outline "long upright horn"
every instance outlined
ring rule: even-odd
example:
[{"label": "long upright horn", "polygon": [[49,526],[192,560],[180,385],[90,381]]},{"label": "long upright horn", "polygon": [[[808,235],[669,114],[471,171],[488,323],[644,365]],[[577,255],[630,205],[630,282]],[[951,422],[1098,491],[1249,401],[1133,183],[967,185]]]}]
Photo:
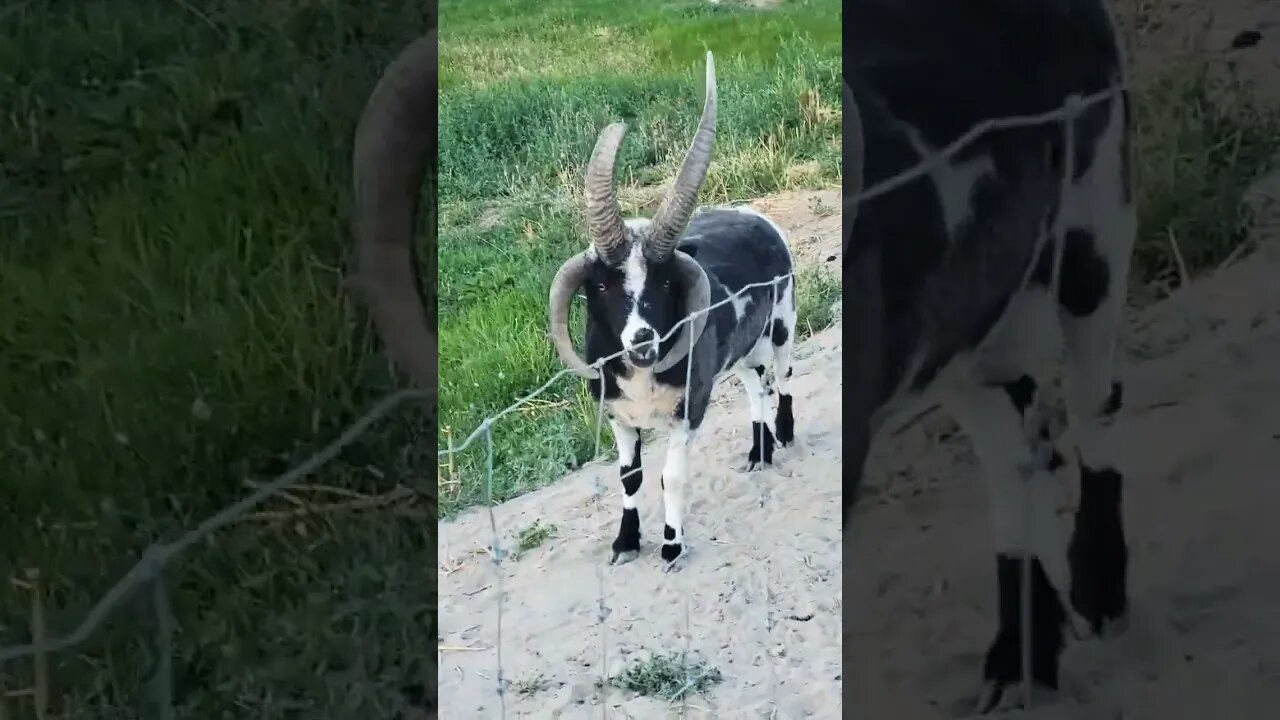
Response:
[{"label": "long upright horn", "polygon": [[586,217],[589,235],[600,259],[611,265],[619,264],[626,257],[630,244],[615,191],[615,166],[616,156],[626,132],[626,124],[614,123],[606,127],[599,137],[585,172]]},{"label": "long upright horn", "polygon": [[644,247],[646,257],[652,262],[662,262],[669,259],[692,214],[698,194],[710,164],[714,144],[717,103],[715,69],[712,53],[706,52],[706,92],[703,112],[691,145],[686,154],[672,190],[656,211]]},{"label": "long upright horn", "polygon": [[387,67],[366,104],[355,133],[353,159],[355,204],[356,270],[344,283],[367,305],[376,330],[391,360],[420,387],[434,391],[438,388],[437,338],[429,328],[417,275],[413,243],[417,208],[429,160],[434,156],[437,85],[437,32],[433,29],[407,46]]}]

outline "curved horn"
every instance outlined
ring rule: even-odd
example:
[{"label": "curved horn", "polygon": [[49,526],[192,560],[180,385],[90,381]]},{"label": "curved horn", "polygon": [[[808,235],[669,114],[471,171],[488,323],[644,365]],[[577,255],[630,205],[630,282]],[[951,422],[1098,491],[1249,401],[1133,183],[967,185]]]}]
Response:
[{"label": "curved horn", "polygon": [[599,137],[585,172],[586,217],[589,235],[600,259],[611,265],[617,265],[625,259],[630,244],[615,191],[614,173],[616,156],[626,132],[626,124],[614,123],[606,127]]},{"label": "curved horn", "polygon": [[699,313],[682,326],[669,353],[655,364],[653,370],[655,374],[671,368],[688,354],[692,345],[698,341],[706,325],[708,312],[703,312],[710,306],[710,287],[709,280],[704,270],[692,257],[681,251],[675,251],[672,258],[681,274],[686,288],[684,313],[687,315]]},{"label": "curved horn", "polygon": [[714,144],[717,103],[715,68],[712,53],[708,52],[706,56],[706,92],[703,112],[691,145],[685,156],[671,192],[658,208],[652,221],[644,247],[646,256],[650,261],[661,262],[670,257],[691,215],[700,189],[710,164]]},{"label": "curved horn", "polygon": [[374,326],[391,360],[419,386],[434,391],[438,386],[437,338],[429,327],[416,271],[414,237],[417,206],[429,162],[434,157],[437,78],[437,34],[434,29],[407,46],[385,70],[367,102],[356,129],[353,152],[355,206],[356,272],[344,282],[368,307]]},{"label": "curved horn", "polygon": [[844,125],[843,136],[843,146],[844,181],[843,186],[844,206],[842,214],[842,231],[843,237],[842,252],[847,258],[849,241],[858,212],[860,202],[857,196],[863,191],[864,179],[865,141],[862,122],[859,109],[848,82],[842,79],[842,92]]},{"label": "curved horn", "polygon": [[593,379],[599,377],[599,372],[588,365],[574,349],[568,330],[568,315],[571,300],[582,283],[588,268],[589,258],[583,253],[574,256],[563,264],[554,278],[550,288],[549,337],[561,360],[571,372],[584,378]]}]

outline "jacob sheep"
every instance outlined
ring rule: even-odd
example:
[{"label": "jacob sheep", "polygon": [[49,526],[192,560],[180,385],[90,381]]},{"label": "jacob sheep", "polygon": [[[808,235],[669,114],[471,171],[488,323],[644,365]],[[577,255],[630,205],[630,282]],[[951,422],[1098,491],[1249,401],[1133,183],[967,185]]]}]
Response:
[{"label": "jacob sheep", "polygon": [[[626,129],[623,123],[610,124],[600,135],[585,172],[586,217],[590,246],[564,263],[550,286],[550,338],[563,363],[573,372],[588,379],[592,397],[601,397],[617,445],[623,493],[621,521],[610,562],[634,560],[641,546],[636,495],[642,482],[640,429],[669,431],[662,477],[665,523],[661,554],[669,570],[684,551],[683,509],[690,445],[704,419],[715,381],[732,372],[747,390],[752,429],[749,470],[772,463],[775,442],[785,447],[794,437],[792,398],[787,390],[796,314],[792,259],[782,230],[766,217],[746,207],[693,210],[710,162],[715,135],[717,106],[714,60],[707,52],[705,103],[701,119],[673,186],[652,219],[624,219],[614,193],[614,163]],[[570,300],[581,288],[586,294],[585,360],[573,347],[567,325]],[[776,415],[771,421],[767,412],[775,384],[779,395]]]},{"label": "jacob sheep", "polygon": [[[1024,566],[1031,568],[1030,666],[1033,684],[1056,690],[1065,629],[1098,634],[1127,615],[1127,552],[1121,516],[1122,478],[1108,432],[1122,401],[1113,363],[1136,227],[1130,177],[1130,98],[1123,90],[1124,60],[1116,25],[1104,0],[859,0],[846,6],[844,55],[846,135],[846,197],[853,197],[924,161],[933,161],[941,150],[986,120],[1049,113],[1076,96],[1074,122],[1046,121],[990,130],[911,181],[846,205],[844,275],[846,344],[845,435],[851,455],[843,481],[848,528],[869,444],[888,416],[928,390],[937,392],[971,440],[986,479],[997,571],[998,628],[984,659],[980,711],[987,712],[1019,702],[1009,687],[1022,681],[1020,612]],[[1034,369],[1065,346],[1066,398],[1079,464],[1079,500],[1069,546],[1055,531],[1054,475],[1066,466],[1051,437]],[[1024,501],[1030,509],[1030,528],[1024,527]]]}]

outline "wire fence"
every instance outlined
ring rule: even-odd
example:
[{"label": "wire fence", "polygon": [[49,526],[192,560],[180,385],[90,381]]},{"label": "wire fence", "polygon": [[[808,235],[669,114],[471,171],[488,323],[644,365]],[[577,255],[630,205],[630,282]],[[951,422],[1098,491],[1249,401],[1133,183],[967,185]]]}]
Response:
[{"label": "wire fence", "polygon": [[[1055,110],[1032,115],[991,119],[978,124],[959,138],[911,168],[845,198],[844,207],[846,217],[862,203],[886,194],[928,174],[988,133],[1058,123],[1063,126],[1063,188],[1067,188],[1075,172],[1075,123],[1085,111],[1122,93],[1125,85],[1120,84],[1087,96],[1071,95]],[[503,600],[500,537],[492,499],[492,428],[494,423],[545,393],[572,371],[565,369],[558,372],[540,387],[482,422],[460,445],[440,452],[443,457],[462,451],[479,438],[485,437],[488,458],[486,483],[490,526],[493,533],[490,550],[498,596],[497,613],[496,692],[499,698],[502,717],[507,717],[506,694],[508,686],[501,657]],[[1027,600],[1021,604],[1021,661],[1023,678],[1031,678],[1031,554],[1024,552],[1021,595]],[[608,682],[606,661],[608,644],[603,563],[597,563],[598,614],[601,642],[601,687]],[[750,290],[763,286],[774,286],[775,298],[778,284],[783,278],[795,279],[792,273],[761,283],[748,285],[705,309],[685,316],[656,343],[665,341],[694,318],[731,302]],[[768,638],[773,632],[772,589],[770,585],[770,561],[766,558],[764,589],[765,625]],[[1038,235],[1032,258],[1040,257],[1049,236],[1061,236],[1066,213],[1058,213],[1055,226]],[[686,664],[686,683],[671,697],[681,702],[681,718],[688,716],[688,690],[704,676],[689,677]],[[684,613],[685,654],[689,655],[691,603],[692,592],[684,592]],[[597,408],[594,460],[601,459],[600,432],[605,412],[603,394]],[[1057,293],[1063,243],[1055,244],[1051,292]],[[777,677],[770,652],[766,652],[770,671],[773,712],[777,712]],[[1024,507],[1024,546],[1029,547],[1033,522],[1029,501]],[[590,366],[598,371],[608,362],[624,355],[625,350],[597,360]],[[1023,701],[1028,710],[1032,703],[1030,681],[1023,684]],[[598,510],[602,493],[599,473],[593,473],[595,480],[595,501]],[[1035,264],[1030,262],[1022,281],[1023,286],[1030,280]],[[851,228],[845,227],[843,245],[846,252]],[[601,702],[601,716],[608,718],[608,702]],[[846,96],[852,95],[846,83]]]},{"label": "wire fence", "polygon": [[[295,486],[337,456],[347,446],[405,402],[431,399],[430,391],[404,390],[386,395],[324,448],[247,496],[210,517],[173,542],[153,544],[143,552],[141,559],[102,596],[70,632],[52,637],[34,636],[31,643],[0,648],[0,688],[5,686],[7,664],[20,659],[39,659],[80,646],[96,634],[111,616],[142,589],[149,589],[156,622],[154,643],[160,659],[148,684],[148,695],[158,709],[157,717],[169,720],[175,717],[173,639],[175,623],[164,571],[193,546],[243,516],[274,495]],[[1068,97],[1059,109],[1034,115],[986,120],[914,167],[844,198],[844,213],[849,216],[862,203],[885,194],[925,175],[989,132],[1057,123],[1064,125],[1065,181],[1070,181],[1075,153],[1074,123],[1084,111],[1125,91],[1123,83],[1091,95]],[[502,627],[505,608],[502,584],[504,551],[500,548],[500,529],[492,500],[494,470],[493,429],[498,422],[545,393],[572,372],[564,368],[532,392],[482,421],[460,444],[438,451],[439,458],[462,452],[478,441],[484,442],[487,506],[492,539],[489,550],[497,589],[495,619],[498,635],[494,658],[501,717],[506,718],[509,682],[504,673]],[[670,339],[684,323],[731,302],[749,290],[770,285],[776,295],[783,280],[795,281],[794,272],[748,286],[696,313],[684,317],[656,343]],[[1029,554],[1024,554],[1022,621],[1023,631],[1023,678],[1030,678],[1030,594],[1026,584],[1031,576]],[[600,631],[602,660],[607,659],[609,634],[603,562],[597,566],[597,622]],[[764,622],[769,638],[774,631],[770,561],[766,559],[764,570]],[[680,700],[682,718],[688,714],[688,692],[706,675],[691,676],[686,663],[685,685],[671,696]],[[685,655],[691,654],[691,593],[686,592],[683,613]],[[594,459],[602,458],[600,443],[605,408],[603,394],[597,408]],[[764,653],[770,665],[774,713],[777,707],[777,680],[771,652]],[[1050,231],[1038,236],[1035,258],[1042,252]],[[620,352],[592,363],[595,369],[624,354]],[[595,502],[598,508],[603,492],[596,472]],[[1024,703],[1031,706],[1030,684],[1024,685]],[[607,663],[601,662],[601,680],[607,683]],[[1028,512],[1024,525],[1030,541],[1031,519]],[[846,254],[851,227],[843,229]],[[608,717],[608,703],[601,702],[602,717]],[[3,697],[0,693],[0,713],[4,713]],[[1057,243],[1056,253],[1062,253],[1062,243]],[[1054,290],[1057,282],[1055,263]]]}]

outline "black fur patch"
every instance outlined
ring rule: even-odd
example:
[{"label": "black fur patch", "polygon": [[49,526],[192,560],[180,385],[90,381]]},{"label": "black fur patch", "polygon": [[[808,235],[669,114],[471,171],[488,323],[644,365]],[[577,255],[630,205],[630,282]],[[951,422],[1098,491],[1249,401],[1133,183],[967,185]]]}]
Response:
[{"label": "black fur patch", "polygon": [[1048,467],[1050,472],[1056,471],[1065,465],[1065,459],[1056,449],[1052,451]]},{"label": "black fur patch", "polygon": [[1015,381],[1000,385],[1008,396],[1012,404],[1021,417],[1027,409],[1035,400],[1038,387],[1034,379],[1027,375],[1023,375]]},{"label": "black fur patch", "polygon": [[793,395],[779,394],[775,423],[777,434],[776,438],[779,444],[784,446],[788,445],[794,441],[794,421],[792,405]]},{"label": "black fur patch", "polygon": [[622,514],[618,535],[612,543],[612,548],[615,560],[620,553],[639,551],[640,547],[640,535],[638,509],[634,508],[624,508]]},{"label": "black fur patch", "polygon": [[786,342],[789,336],[788,330],[781,319],[775,319],[772,326],[771,341],[773,345],[781,347]]},{"label": "black fur patch", "polygon": [[1121,511],[1123,486],[1123,476],[1114,469],[1095,470],[1082,465],[1080,481],[1080,499],[1075,518],[1075,527],[1068,551],[1072,582],[1070,596],[1073,607],[1091,623],[1096,634],[1105,624],[1123,617],[1127,611],[1127,552]]},{"label": "black fur patch", "polygon": [[754,466],[762,463],[769,464],[773,463],[774,438],[767,425],[762,422],[753,422],[751,432],[752,446],[748,456],[748,466]]},{"label": "black fur patch", "polygon": [[1110,282],[1110,270],[1105,259],[1098,254],[1094,234],[1074,227],[1066,232],[1062,261],[1059,294],[1059,302],[1066,311],[1076,317],[1086,317],[1096,311],[1108,295]]},{"label": "black fur patch", "polygon": [[1102,409],[1103,415],[1109,417],[1113,416],[1119,412],[1123,406],[1123,385],[1119,382],[1113,382],[1109,396]]},{"label": "black fur patch", "polygon": [[682,544],[678,542],[673,542],[675,535],[675,531],[670,525],[664,525],[664,543],[661,548],[660,554],[663,560],[667,562],[673,561],[681,555],[683,550]]},{"label": "black fur patch", "polygon": [[[984,664],[984,679],[1008,686],[1022,681],[1021,654],[1021,597],[1023,558],[1001,554],[997,558],[998,605],[999,627],[998,632],[987,653]],[[1053,689],[1058,687],[1059,656],[1064,646],[1063,626],[1066,618],[1066,613],[1039,560],[1033,558],[1031,591],[1032,673],[1034,679]]]}]

